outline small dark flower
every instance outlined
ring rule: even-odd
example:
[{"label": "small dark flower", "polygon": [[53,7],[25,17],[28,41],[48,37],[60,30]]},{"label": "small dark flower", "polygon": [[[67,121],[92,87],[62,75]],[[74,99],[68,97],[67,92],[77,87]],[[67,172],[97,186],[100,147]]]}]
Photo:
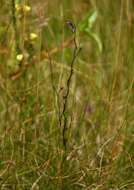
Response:
[{"label": "small dark flower", "polygon": [[73,33],[77,32],[76,31],[76,28],[74,24],[69,20],[67,20],[66,23],[69,28],[70,28]]},{"label": "small dark flower", "polygon": [[91,105],[88,103],[85,108],[86,115],[87,114],[92,114],[93,110]]}]

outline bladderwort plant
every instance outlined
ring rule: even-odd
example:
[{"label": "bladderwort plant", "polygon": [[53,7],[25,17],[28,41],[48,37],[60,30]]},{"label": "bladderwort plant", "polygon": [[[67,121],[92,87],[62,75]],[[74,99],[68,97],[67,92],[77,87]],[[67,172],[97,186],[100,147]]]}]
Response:
[{"label": "bladderwort plant", "polygon": [[[102,50],[102,45],[100,40],[98,36],[92,29],[93,26],[97,18],[98,14],[97,10],[92,13],[89,13],[79,24],[77,27],[73,24],[71,20],[67,20],[66,23],[66,27],[68,27],[71,32],[73,36],[73,40],[72,41],[74,48],[73,47],[72,59],[70,63],[70,71],[68,77],[66,81],[66,87],[64,87],[65,93],[62,98],[63,99],[63,103],[61,106],[60,99],[60,89],[59,91],[57,90],[55,85],[54,84],[54,77],[53,72],[52,59],[48,49],[46,49],[47,53],[48,53],[50,69],[51,77],[51,82],[54,95],[54,98],[56,95],[57,102],[57,106],[55,103],[55,109],[57,110],[58,116],[59,126],[61,130],[62,128],[62,143],[65,151],[66,153],[68,139],[68,135],[67,135],[69,127],[68,125],[69,117],[67,109],[68,107],[68,101],[70,92],[70,88],[74,71],[74,64],[81,49],[80,45],[78,45],[78,40],[79,36],[81,33],[85,33],[86,34],[96,42],[100,53]],[[69,125],[71,126],[71,122]]]},{"label": "bladderwort plant", "polygon": [[[67,109],[68,99],[70,92],[70,87],[73,74],[74,68],[74,64],[77,57],[81,49],[81,48],[78,47],[76,41],[76,27],[72,23],[71,21],[67,21],[66,23],[67,25],[71,30],[74,36],[73,40],[74,46],[73,54],[72,56],[72,60],[70,66],[71,67],[69,75],[67,81],[66,88],[66,92],[63,98],[64,102],[63,105],[63,109],[61,113],[59,118],[60,124],[61,125],[62,123],[62,129],[63,129],[62,133],[63,143],[64,148],[66,151],[67,145],[67,134],[66,134],[68,129],[67,122],[68,119],[67,114]],[[63,125],[62,122],[62,118],[63,120]]]},{"label": "bladderwort plant", "polygon": [[[64,168],[66,164],[67,152],[67,150],[69,146],[69,132],[71,128],[72,124],[72,117],[71,113],[69,113],[68,109],[70,101],[70,93],[71,87],[74,71],[74,66],[78,56],[81,50],[81,45],[79,45],[79,37],[80,33],[85,32],[92,38],[97,42],[98,47],[101,53],[102,48],[100,44],[101,44],[101,40],[95,40],[100,38],[92,31],[92,26],[94,23],[97,17],[97,12],[92,13],[94,14],[89,14],[84,21],[83,19],[80,24],[76,27],[74,23],[70,20],[65,21],[66,27],[70,29],[71,35],[73,48],[72,57],[70,63],[70,67],[68,76],[65,83],[65,86],[60,88],[58,91],[57,87],[55,85],[53,66],[53,61],[49,51],[47,47],[46,50],[48,55],[50,72],[51,82],[52,87],[53,91],[53,96],[55,100],[56,97],[56,101],[54,101],[54,106],[57,114],[56,115],[58,118],[58,128],[61,132],[60,133],[60,138],[62,142],[58,142],[61,143],[63,148],[63,152],[60,167],[60,175],[62,176],[64,172]],[[63,90],[65,91],[64,95],[59,91]],[[63,182],[61,181],[60,180],[61,187]],[[94,35],[89,35],[89,34],[93,34]],[[62,99],[62,102],[59,101]]]},{"label": "bladderwort plant", "polygon": [[74,65],[78,55],[80,53],[81,47],[78,46],[77,41],[77,37],[76,33],[77,28],[76,27],[72,22],[73,21],[67,20],[66,23],[66,27],[68,27],[73,35],[73,39],[72,41],[74,48],[73,47],[72,59],[70,63],[70,69],[68,77],[66,81],[66,86],[64,87],[65,91],[65,93],[62,98],[63,99],[63,103],[61,106],[60,101],[60,91],[57,90],[55,85],[54,84],[53,68],[52,64],[52,60],[48,50],[47,48],[47,51],[49,59],[50,70],[51,76],[51,82],[54,95],[54,98],[56,94],[57,102],[57,107],[55,104],[55,108],[56,108],[58,112],[58,116],[59,126],[61,130],[62,128],[62,142],[65,152],[66,152],[68,140],[67,134],[68,128],[68,122],[69,118],[67,111],[69,95],[70,95],[70,88],[74,71]]},{"label": "bladderwort plant", "polygon": [[[60,140],[63,141],[58,143],[61,144],[62,148],[63,151],[61,156],[60,171],[60,176],[63,176],[64,170],[66,164],[67,154],[68,141],[69,137],[68,132],[72,124],[72,119],[69,118],[73,117],[68,113],[68,103],[70,103],[69,99],[70,95],[70,94],[72,79],[74,72],[74,65],[77,58],[80,52],[81,48],[77,43],[77,37],[76,32],[77,29],[75,25],[69,20],[67,20],[65,24],[66,24],[66,28],[67,26],[71,32],[73,36],[74,37],[71,36],[73,45],[73,49],[69,72],[68,76],[65,82],[65,87],[60,87],[59,91],[55,85],[54,80],[53,61],[48,49],[47,47],[46,50],[46,51],[48,55],[49,63],[50,74],[51,82],[53,92],[53,96],[54,100],[56,97],[56,101],[54,101],[54,105],[58,121],[58,125],[56,131],[60,130],[60,135],[62,136],[58,139],[62,139]],[[61,185],[61,189],[63,189],[63,180],[61,179],[59,179],[59,184]],[[64,95],[59,92],[62,90],[64,89],[65,91]],[[62,99],[62,102],[59,101]],[[70,120],[70,124],[69,122]]]}]

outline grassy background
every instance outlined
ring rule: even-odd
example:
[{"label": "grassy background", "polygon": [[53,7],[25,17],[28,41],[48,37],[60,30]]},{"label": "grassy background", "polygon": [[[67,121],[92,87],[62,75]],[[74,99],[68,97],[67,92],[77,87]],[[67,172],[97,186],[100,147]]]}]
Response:
[{"label": "grassy background", "polygon": [[[56,0],[50,1],[44,0],[26,0],[14,1],[20,7],[16,10],[13,5],[13,0],[4,1],[0,0],[0,5],[1,9],[0,16],[0,95],[0,189],[10,189],[27,190],[25,189],[57,190],[61,189],[68,190],[134,190],[134,143],[134,95],[133,91],[134,85],[134,7],[133,0],[119,0],[115,1],[103,0],[99,1],[95,0]],[[62,138],[63,127],[59,125],[59,114],[58,109],[62,111],[64,103],[64,98],[67,88],[67,80],[70,73],[70,66],[74,45],[72,40],[73,35],[65,23],[68,18],[78,27],[81,22],[89,12],[93,12],[98,10],[98,16],[92,30],[99,38],[102,44],[102,52],[99,51],[96,41],[92,38],[89,38],[84,32],[79,34],[78,39],[79,43],[82,48],[74,64],[74,73],[71,80],[70,90],[66,112],[67,122],[67,146],[66,151],[63,145]],[[37,39],[31,39],[30,37],[31,32],[37,34]],[[17,55],[23,55],[22,61],[17,61]],[[31,11],[27,9],[26,5],[31,7]]]}]

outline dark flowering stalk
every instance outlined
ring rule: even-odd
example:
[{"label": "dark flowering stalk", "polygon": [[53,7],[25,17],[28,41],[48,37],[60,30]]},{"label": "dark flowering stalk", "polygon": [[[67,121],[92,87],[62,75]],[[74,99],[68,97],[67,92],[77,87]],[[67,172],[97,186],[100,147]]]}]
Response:
[{"label": "dark flowering stalk", "polygon": [[74,45],[74,49],[71,63],[70,67],[71,67],[69,75],[67,81],[66,93],[63,98],[64,98],[63,110],[61,115],[61,119],[60,119],[61,121],[63,117],[63,129],[62,133],[63,141],[63,145],[66,151],[67,141],[66,133],[68,128],[67,127],[67,118],[68,120],[66,112],[67,108],[69,93],[70,95],[70,90],[71,80],[73,75],[74,69],[74,64],[79,52],[80,52],[80,48],[77,47],[76,40],[76,28],[72,22],[70,21],[68,21],[66,22],[69,28],[71,29],[72,33],[74,33],[74,40],[73,38]]}]

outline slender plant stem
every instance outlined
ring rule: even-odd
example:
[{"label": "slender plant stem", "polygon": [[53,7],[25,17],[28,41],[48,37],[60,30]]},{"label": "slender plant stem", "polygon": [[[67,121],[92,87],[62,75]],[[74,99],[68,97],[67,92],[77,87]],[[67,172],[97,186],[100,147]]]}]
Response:
[{"label": "slender plant stem", "polygon": [[19,47],[18,35],[17,28],[17,24],[16,13],[15,4],[15,0],[11,0],[11,3],[12,7],[11,5],[12,15],[12,20],[14,31],[15,41],[15,45],[16,53],[19,53],[20,48]]},{"label": "slender plant stem", "polygon": [[74,35],[74,43],[75,47],[74,48],[73,55],[71,63],[71,67],[70,65],[71,68],[69,76],[67,80],[67,90],[65,95],[64,96],[64,100],[63,109],[60,120],[62,120],[62,116],[63,118],[63,129],[62,133],[63,141],[63,145],[66,151],[67,140],[66,136],[67,126],[67,117],[66,113],[68,101],[68,99],[70,92],[70,87],[73,74],[74,70],[74,64],[79,52],[80,52],[80,50],[77,46],[76,42],[76,38]]}]

